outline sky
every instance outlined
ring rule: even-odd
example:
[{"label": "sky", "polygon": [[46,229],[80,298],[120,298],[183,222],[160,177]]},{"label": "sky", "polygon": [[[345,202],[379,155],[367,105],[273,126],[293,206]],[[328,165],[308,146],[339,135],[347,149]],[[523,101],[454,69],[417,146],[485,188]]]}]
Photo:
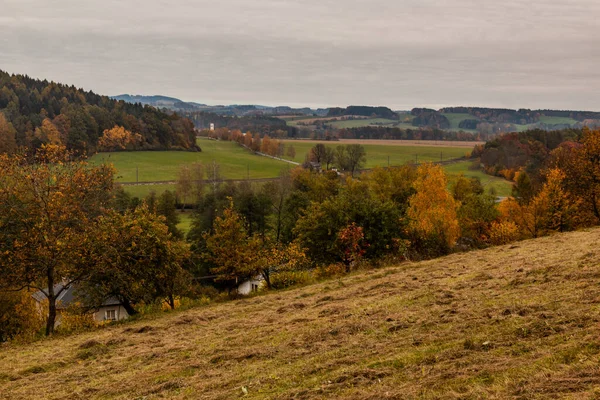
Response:
[{"label": "sky", "polygon": [[356,105],[384,105],[400,111],[414,107],[471,106],[600,110],[600,0],[209,0],[0,0],[0,70],[70,84],[105,95],[125,94],[165,95],[208,104],[253,104],[322,107]]}]

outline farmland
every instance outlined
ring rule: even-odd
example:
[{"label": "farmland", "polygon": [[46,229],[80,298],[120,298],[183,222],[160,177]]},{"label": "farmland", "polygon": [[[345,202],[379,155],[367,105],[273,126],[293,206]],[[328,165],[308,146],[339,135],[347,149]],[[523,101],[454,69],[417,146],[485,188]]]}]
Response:
[{"label": "farmland", "polygon": [[192,309],[145,316],[135,320],[76,335],[48,339],[27,345],[7,345],[0,351],[0,398],[15,400],[37,398],[120,399],[228,399],[245,397],[251,399],[472,399],[534,399],[549,398],[596,399],[600,383],[599,309],[600,293],[597,283],[599,229],[556,235],[468,253],[458,253],[439,259],[417,263],[409,262],[367,270],[301,287]]},{"label": "farmland", "polygon": [[334,148],[339,145],[358,143],[364,145],[367,155],[367,160],[366,167],[371,168],[377,166],[388,166],[388,156],[390,166],[402,165],[408,162],[430,162],[462,157],[473,148],[473,144],[467,147],[453,147],[443,142],[438,146],[434,145],[430,145],[426,142],[412,143],[406,145],[406,141],[346,140],[342,140],[333,142],[298,140],[293,141],[285,141],[286,145],[293,145],[296,151],[295,161],[302,162],[312,147],[317,143],[322,143],[329,147]]},{"label": "farmland", "polygon": [[511,195],[512,187],[512,183],[500,177],[492,176],[484,173],[482,170],[478,169],[474,170],[470,168],[472,161],[464,161],[455,163],[444,166],[444,169],[448,175],[451,182],[453,177],[460,175],[471,178],[478,178],[482,184],[486,192],[493,191],[497,196],[506,197]]},{"label": "farmland", "polygon": [[[132,152],[100,153],[91,158],[91,163],[98,163],[104,160],[112,162],[117,170],[117,182],[136,182],[136,173],[138,182],[174,181],[182,165],[195,162],[210,163],[214,162],[220,165],[220,174],[225,179],[266,178],[273,178],[278,176],[281,170],[293,167],[293,165],[253,154],[232,142],[200,139],[199,143],[203,152]],[[334,146],[356,143],[363,144],[367,153],[367,168],[389,165],[394,166],[416,161],[421,162],[445,160],[462,157],[472,149],[474,142],[412,141],[348,140],[330,142],[303,140],[286,140],[286,145],[293,145],[296,151],[295,162],[303,162],[310,149],[317,143],[323,143],[327,146]],[[175,185],[160,183],[158,184],[143,184],[125,187],[127,191],[136,197],[145,197],[152,191],[160,193],[166,190],[175,190]],[[450,173],[464,172],[466,176],[477,176],[484,181],[496,182],[495,178],[476,171],[469,171],[466,163],[447,167]],[[506,189],[500,187],[506,183],[494,184],[498,193],[506,193]]]}]

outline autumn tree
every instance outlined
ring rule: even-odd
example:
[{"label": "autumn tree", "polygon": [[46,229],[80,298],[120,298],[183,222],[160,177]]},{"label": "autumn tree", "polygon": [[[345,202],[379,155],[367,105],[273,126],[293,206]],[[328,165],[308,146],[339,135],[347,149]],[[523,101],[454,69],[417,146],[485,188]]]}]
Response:
[{"label": "autumn tree", "polygon": [[310,265],[309,260],[304,251],[297,242],[292,242],[286,245],[280,244],[267,240],[262,245],[256,256],[255,263],[256,268],[263,278],[268,289],[272,289],[271,278],[272,274],[282,272],[302,270]]},{"label": "autumn tree", "polygon": [[98,144],[99,151],[116,151],[134,149],[142,143],[143,139],[141,135],[132,133],[121,126],[114,126],[113,128],[104,130],[102,137],[99,139]]},{"label": "autumn tree", "polygon": [[362,226],[357,226],[355,222],[353,222],[339,231],[337,237],[342,255],[342,260],[346,268],[346,272],[350,272],[352,266],[354,265],[364,256],[369,245],[365,240]]},{"label": "autumn tree", "polygon": [[600,222],[600,130],[591,130],[585,127],[581,141],[581,145],[570,149],[568,156],[565,156],[562,165],[558,166],[565,172],[565,183],[569,191],[574,195],[581,198],[583,207],[587,208],[595,218],[597,223]]},{"label": "autumn tree", "polygon": [[[94,261],[93,249],[96,238],[95,228],[102,209],[109,204],[114,174],[112,167],[104,165],[94,167],[76,159],[62,147],[44,144],[31,161],[20,155],[0,155],[0,266],[0,282],[10,282],[12,288],[34,288],[40,290],[48,300],[48,316],[46,330],[47,336],[53,332],[56,319],[56,300],[69,285],[82,280],[90,273],[89,267]],[[56,289],[59,283],[65,284]]]},{"label": "autumn tree", "polygon": [[421,243],[422,251],[429,247],[431,251],[446,252],[453,247],[460,234],[460,228],[456,212],[459,205],[447,190],[447,178],[442,168],[437,165],[427,163],[420,166],[417,171],[417,177],[413,185],[416,192],[409,200],[409,207],[407,213],[410,220],[408,229],[412,232],[414,240]]},{"label": "autumn tree", "polygon": [[546,173],[546,180],[540,192],[533,201],[544,206],[543,215],[543,222],[545,229],[551,232],[562,232],[571,230],[577,226],[579,199],[575,198],[569,193],[564,188],[565,173],[559,169],[553,168]]},{"label": "autumn tree", "polygon": [[346,170],[350,171],[352,176],[354,176],[355,172],[363,168],[366,163],[366,152],[363,146],[359,144],[351,144],[346,146]]},{"label": "autumn tree", "polygon": [[42,143],[46,144],[59,145],[63,145],[61,135],[57,127],[53,124],[51,120],[46,117],[42,122],[41,127],[35,129],[35,137]]},{"label": "autumn tree", "polygon": [[296,151],[293,145],[289,144],[291,145],[288,145],[286,151],[286,155],[292,160],[294,160],[296,156]]},{"label": "autumn tree", "polygon": [[189,200],[194,204],[198,204],[204,193],[205,183],[205,168],[203,164],[199,162],[188,164],[181,166],[177,176],[176,187],[177,194],[181,197],[183,203]]},{"label": "autumn tree", "polygon": [[326,146],[321,143],[317,143],[309,152],[309,159],[310,161],[322,164],[324,163],[324,159],[326,151]]},{"label": "autumn tree", "polygon": [[7,120],[2,112],[0,112],[0,153],[7,153],[11,154],[15,152],[17,148],[16,135],[16,131],[11,123]]},{"label": "autumn tree", "polygon": [[260,244],[257,239],[248,237],[242,217],[235,210],[231,199],[230,204],[224,211],[223,216],[215,218],[213,234],[206,232],[204,236],[206,252],[203,257],[214,266],[210,271],[216,276],[216,281],[226,282],[230,291],[240,281],[254,277],[260,272],[257,263],[257,257],[259,252]]},{"label": "autumn tree", "polygon": [[329,170],[330,167],[334,164],[335,160],[335,154],[334,149],[330,147],[326,147],[323,156],[323,161],[325,165],[325,170]]},{"label": "autumn tree", "polygon": [[149,303],[162,298],[174,309],[175,305],[175,297],[184,291],[186,279],[183,264],[189,257],[189,249],[187,244],[174,238],[165,222],[165,218],[150,211],[145,204],[132,211],[128,211],[123,214],[110,210],[99,218],[95,248],[99,255],[89,278],[84,281],[82,293],[87,294],[84,298],[86,303],[93,307],[112,297],[117,298],[131,316],[137,313],[136,306],[142,303]]}]

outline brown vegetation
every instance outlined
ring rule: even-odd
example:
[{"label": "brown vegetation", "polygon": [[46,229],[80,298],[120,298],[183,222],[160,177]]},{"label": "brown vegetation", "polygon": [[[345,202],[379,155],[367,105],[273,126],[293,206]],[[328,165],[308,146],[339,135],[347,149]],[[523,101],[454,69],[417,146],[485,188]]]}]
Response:
[{"label": "brown vegetation", "polygon": [[358,273],[306,287],[146,319],[77,336],[53,338],[29,345],[7,345],[0,353],[0,399],[61,398],[228,399],[242,397],[253,399],[296,399],[469,398],[597,398],[600,383],[599,304],[598,274],[600,229],[574,232],[418,263],[410,263]]}]

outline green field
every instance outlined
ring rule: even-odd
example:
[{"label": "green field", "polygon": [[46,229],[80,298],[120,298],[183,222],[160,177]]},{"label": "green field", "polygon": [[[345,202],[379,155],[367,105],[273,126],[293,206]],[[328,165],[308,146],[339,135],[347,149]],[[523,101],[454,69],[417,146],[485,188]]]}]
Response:
[{"label": "green field", "polygon": [[450,124],[450,128],[451,130],[455,130],[474,131],[474,130],[463,129],[459,127],[460,122],[464,120],[471,119],[477,119],[477,118],[467,113],[444,113],[441,115],[443,115],[449,120]]},{"label": "green field", "polygon": [[447,165],[443,168],[449,176],[451,181],[453,176],[457,176],[461,174],[467,177],[479,179],[488,193],[493,188],[496,195],[500,197],[506,197],[511,195],[512,187],[512,183],[502,178],[485,174],[482,170],[470,170],[469,168],[473,161],[465,161]]},{"label": "green field", "polygon": [[118,171],[117,181],[124,182],[136,182],[136,169],[138,173],[138,182],[164,181],[175,180],[181,165],[197,162],[210,163],[215,162],[220,165],[220,172],[223,177],[229,179],[264,178],[277,176],[282,169],[287,168],[287,163],[252,154],[234,142],[217,141],[205,139],[198,139],[203,152],[190,152],[166,151],[101,153],[93,156],[90,160],[93,164],[104,161],[112,162]]},{"label": "green field", "polygon": [[328,124],[333,127],[339,129],[345,129],[361,127],[369,126],[374,125],[380,125],[391,126],[397,123],[399,121],[389,119],[381,118],[371,118],[369,119],[359,119],[347,120],[335,121]]},{"label": "green field", "polygon": [[[426,146],[404,146],[388,144],[363,144],[367,154],[367,160],[366,167],[371,168],[377,166],[388,166],[388,156],[390,166],[402,165],[408,162],[414,161],[423,162],[428,161],[428,162],[444,160],[462,157],[471,149],[456,147]],[[286,146],[292,144],[296,151],[296,156],[293,161],[299,162],[303,162],[310,149],[317,144],[313,142],[299,141],[286,141]],[[325,146],[334,148],[344,143],[340,142],[324,142]]]},{"label": "green field", "polygon": [[566,124],[573,125],[577,123],[578,123],[578,121],[574,119],[567,117],[561,117],[545,116],[541,116],[539,120],[539,122],[546,124],[552,125],[555,124]]}]

